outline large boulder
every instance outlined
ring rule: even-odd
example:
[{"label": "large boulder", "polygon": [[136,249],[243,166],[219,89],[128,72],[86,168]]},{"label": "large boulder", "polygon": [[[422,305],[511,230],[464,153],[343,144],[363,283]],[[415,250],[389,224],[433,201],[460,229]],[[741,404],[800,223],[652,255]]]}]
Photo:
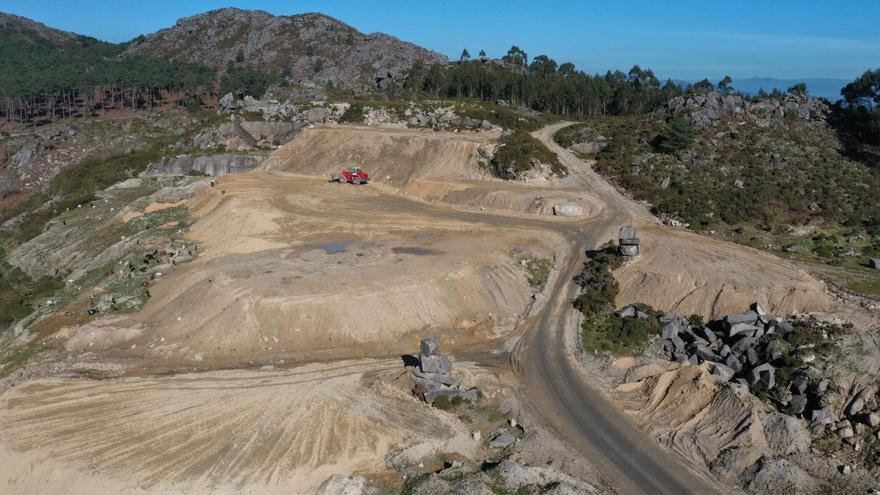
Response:
[{"label": "large boulder", "polygon": [[765,458],[760,461],[760,467],[747,486],[748,490],[753,493],[771,495],[791,495],[815,493],[818,486],[816,480],[796,464],[784,459],[771,459]]},{"label": "large boulder", "polygon": [[426,356],[431,356],[435,354],[439,348],[439,343],[432,337],[428,337],[420,341],[420,354]]},{"label": "large boulder", "polygon": [[558,205],[553,205],[553,214],[556,216],[564,216],[568,217],[583,216],[585,215],[585,211],[581,206],[572,204],[562,204]]},{"label": "large boulder", "polygon": [[778,413],[768,413],[761,418],[768,447],[771,453],[776,456],[784,456],[809,452],[811,444],[811,438],[809,432],[798,418]]},{"label": "large boulder", "polygon": [[228,113],[234,109],[234,105],[235,101],[234,97],[232,93],[228,93],[219,100],[218,110],[218,114],[222,115]]},{"label": "large boulder", "polygon": [[448,357],[441,355],[428,355],[420,354],[419,370],[425,373],[436,373],[447,374],[451,372],[452,366]]},{"label": "large boulder", "polygon": [[747,372],[747,379],[751,385],[758,386],[765,390],[769,390],[775,387],[775,368],[767,362],[763,364],[755,367]]}]

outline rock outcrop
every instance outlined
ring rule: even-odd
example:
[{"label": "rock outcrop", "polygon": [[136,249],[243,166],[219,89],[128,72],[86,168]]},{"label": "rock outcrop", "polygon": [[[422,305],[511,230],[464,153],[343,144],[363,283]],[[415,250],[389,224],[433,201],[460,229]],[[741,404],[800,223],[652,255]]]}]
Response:
[{"label": "rock outcrop", "polygon": [[239,173],[255,169],[262,162],[263,157],[250,155],[228,154],[217,154],[204,156],[182,155],[165,159],[148,165],[142,176],[173,175],[183,175],[200,174],[214,176],[221,176],[233,173]]},{"label": "rock outcrop", "polygon": [[445,56],[381,33],[365,34],[340,21],[319,13],[312,13],[290,16],[275,16],[263,11],[225,8],[177,20],[176,25],[135,40],[121,56],[148,56],[204,64],[221,71],[231,62],[273,73],[289,72],[288,81],[300,85],[328,86],[357,91],[383,89],[402,81],[409,68],[419,59],[428,64],[448,62]]},{"label": "rock outcrop", "polygon": [[677,96],[654,112],[654,117],[662,119],[683,115],[699,128],[711,127],[720,121],[729,122],[755,122],[769,126],[774,119],[788,118],[809,121],[817,121],[824,120],[829,111],[828,105],[822,101],[798,95],[787,95],[782,98],[773,98],[769,97],[753,103],[736,94],[724,94],[712,92],[705,95]]}]

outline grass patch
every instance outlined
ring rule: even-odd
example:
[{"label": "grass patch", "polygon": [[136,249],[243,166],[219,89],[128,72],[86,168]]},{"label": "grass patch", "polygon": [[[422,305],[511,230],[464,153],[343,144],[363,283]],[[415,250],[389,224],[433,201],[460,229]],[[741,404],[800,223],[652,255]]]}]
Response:
[{"label": "grass patch", "polygon": [[0,378],[7,376],[16,370],[25,365],[28,361],[42,353],[47,348],[41,343],[31,343],[8,349],[0,358]]},{"label": "grass patch", "polygon": [[551,260],[545,259],[531,259],[526,262],[526,268],[529,278],[529,282],[532,288],[538,290],[542,289],[549,278],[552,265]]},{"label": "grass patch", "polygon": [[62,288],[63,284],[62,280],[46,276],[36,279],[32,278],[19,268],[9,265],[5,260],[5,254],[0,248],[0,330],[7,328],[16,321],[25,317],[33,311],[33,307],[37,302],[49,297]]}]

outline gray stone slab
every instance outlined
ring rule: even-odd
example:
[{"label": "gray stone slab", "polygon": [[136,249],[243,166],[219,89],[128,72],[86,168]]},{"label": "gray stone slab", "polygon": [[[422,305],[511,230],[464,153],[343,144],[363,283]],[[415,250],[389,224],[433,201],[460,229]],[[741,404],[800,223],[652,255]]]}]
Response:
[{"label": "gray stone slab", "polygon": [[427,337],[429,338],[422,339],[420,345],[420,354],[426,356],[431,356],[435,354],[439,348],[439,344],[433,337]]},{"label": "gray stone slab", "polygon": [[441,355],[429,355],[420,354],[420,371],[427,373],[442,373],[447,374],[451,372],[452,368],[451,362],[449,361],[448,357]]}]

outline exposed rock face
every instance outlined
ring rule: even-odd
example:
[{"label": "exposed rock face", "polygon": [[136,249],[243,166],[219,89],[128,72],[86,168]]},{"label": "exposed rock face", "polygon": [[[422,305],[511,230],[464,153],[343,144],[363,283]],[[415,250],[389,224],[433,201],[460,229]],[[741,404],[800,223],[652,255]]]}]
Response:
[{"label": "exposed rock face", "polygon": [[777,459],[773,460],[762,460],[759,469],[747,487],[750,492],[760,494],[789,495],[815,493],[817,482],[805,471],[796,464],[784,459]]},{"label": "exposed rock face", "polygon": [[246,155],[226,154],[202,156],[182,155],[149,164],[142,175],[146,176],[165,175],[186,175],[193,172],[214,176],[219,176],[252,170],[260,164],[262,157]]},{"label": "exposed rock face", "polygon": [[33,41],[37,40],[43,42],[60,45],[75,39],[85,39],[86,37],[48,27],[41,23],[22,17],[6,13],[0,12],[0,36],[5,40],[24,39],[29,41]]},{"label": "exposed rock face", "polygon": [[221,71],[227,64],[243,57],[238,63],[261,70],[279,73],[287,67],[291,82],[301,84],[333,85],[338,88],[360,91],[385,88],[401,79],[416,60],[422,60],[429,64],[447,62],[447,57],[381,33],[365,34],[331,17],[315,13],[290,16],[275,16],[263,11],[225,8],[178,20],[174,26],[149,35],[133,44],[122,56],[144,55],[204,64]]},{"label": "exposed rock face", "polygon": [[822,101],[794,95],[786,95],[783,99],[766,98],[754,104],[737,95],[726,95],[713,92],[705,95],[681,96],[674,98],[654,113],[654,118],[666,118],[676,116],[685,116],[696,126],[702,128],[710,127],[719,121],[748,122],[770,125],[773,119],[790,118],[808,121],[824,120],[829,111],[828,106]]}]

